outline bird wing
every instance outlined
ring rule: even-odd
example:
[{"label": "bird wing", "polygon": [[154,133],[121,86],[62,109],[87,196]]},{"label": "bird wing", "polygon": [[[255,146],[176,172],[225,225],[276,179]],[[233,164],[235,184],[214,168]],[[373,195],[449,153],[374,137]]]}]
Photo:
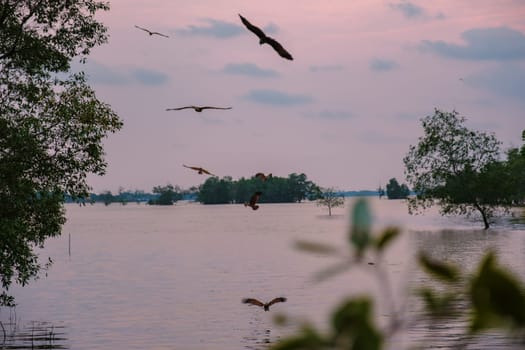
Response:
[{"label": "bird wing", "polygon": [[265,34],[261,29],[256,26],[252,25],[246,18],[239,14],[239,18],[240,17],[243,24],[260,39],[265,39],[267,38]]},{"label": "bird wing", "polygon": [[280,302],[284,302],[288,299],[284,297],[278,297],[276,298],[275,298],[268,303],[268,307],[276,303]]},{"label": "bird wing", "polygon": [[199,107],[202,109],[213,109],[228,110],[233,108],[231,107],[220,107],[208,106]]},{"label": "bird wing", "polygon": [[135,27],[141,30],[145,31],[149,33],[153,33],[151,31],[145,28],[140,27],[140,26],[135,25]]},{"label": "bird wing", "polygon": [[202,169],[198,167],[188,166],[183,164],[184,167],[197,171],[201,170]]},{"label": "bird wing", "polygon": [[250,206],[252,206],[256,204],[259,199],[259,198],[262,193],[263,192],[257,191],[259,192],[256,192],[251,196],[250,201]]},{"label": "bird wing", "polygon": [[161,33],[159,32],[151,32],[152,36],[153,34],[158,35],[164,37],[169,38],[169,36]]},{"label": "bird wing", "polygon": [[179,110],[188,109],[195,108],[192,106],[184,106],[186,107],[171,108],[167,108],[166,111],[175,110]]},{"label": "bird wing", "polygon": [[256,299],[250,298],[244,298],[246,299],[242,299],[242,303],[255,305],[257,306],[264,307],[264,303]]},{"label": "bird wing", "polygon": [[205,169],[201,168],[200,167],[200,171],[203,171],[201,172],[208,174],[208,175],[217,176],[213,174]]},{"label": "bird wing", "polygon": [[267,36],[266,41],[281,57],[291,60],[293,60],[293,58],[291,54],[278,42],[274,39],[270,37],[268,37]]}]

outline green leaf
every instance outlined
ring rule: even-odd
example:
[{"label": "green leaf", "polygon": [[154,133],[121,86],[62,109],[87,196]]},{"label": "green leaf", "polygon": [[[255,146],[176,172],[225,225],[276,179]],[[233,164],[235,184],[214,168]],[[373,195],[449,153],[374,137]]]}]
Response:
[{"label": "green leaf", "polygon": [[430,288],[425,287],[417,290],[417,294],[422,298],[425,304],[425,308],[428,313],[432,316],[437,318],[448,317],[452,317],[455,312],[454,307],[454,303],[457,299],[457,292],[441,293],[437,292]]},{"label": "green leaf", "polygon": [[333,254],[331,255],[338,253],[338,249],[330,245],[319,243],[300,240],[295,242],[295,248],[306,252],[318,254]]},{"label": "green leaf", "polygon": [[350,241],[352,245],[356,248],[356,254],[358,259],[360,259],[364,251],[370,243],[371,237],[371,214],[368,206],[368,202],[362,198],[358,199],[353,208],[352,217],[352,222],[350,230]]},{"label": "green leaf", "polygon": [[376,244],[376,249],[380,252],[397,237],[400,233],[400,232],[399,228],[393,227],[389,227],[384,230],[381,236],[377,239]]},{"label": "green leaf", "polygon": [[328,341],[314,329],[310,327],[304,327],[299,335],[287,338],[277,343],[277,344],[270,348],[272,350],[322,350],[327,348]]},{"label": "green leaf", "polygon": [[480,266],[479,271],[472,279],[470,290],[470,296],[473,307],[473,317],[471,325],[471,331],[475,332],[484,329],[489,328],[510,326],[515,327],[525,327],[525,295],[523,287],[515,277],[511,275],[508,271],[496,265],[496,258],[493,252],[489,252],[484,258]]},{"label": "green leaf", "polygon": [[457,282],[459,279],[459,272],[457,268],[449,264],[432,259],[421,252],[418,257],[420,265],[429,273],[442,280],[446,282]]}]

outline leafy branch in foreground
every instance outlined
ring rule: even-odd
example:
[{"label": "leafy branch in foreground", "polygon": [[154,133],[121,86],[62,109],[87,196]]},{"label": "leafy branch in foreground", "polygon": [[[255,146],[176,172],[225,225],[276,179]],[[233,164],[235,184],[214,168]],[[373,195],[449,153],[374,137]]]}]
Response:
[{"label": "leafy branch in foreground", "polygon": [[405,315],[404,310],[396,308],[387,272],[382,263],[382,258],[385,251],[400,234],[400,230],[393,227],[386,228],[378,235],[373,235],[371,229],[371,214],[365,199],[359,199],[353,207],[351,216],[352,220],[348,234],[349,253],[328,244],[305,241],[296,241],[296,248],[309,253],[340,256],[340,262],[316,274],[316,281],[324,280],[353,267],[358,267],[366,264],[364,257],[372,255],[377,259],[374,268],[383,297],[390,306],[390,317],[385,326],[381,327],[376,323],[374,316],[374,302],[370,296],[364,295],[347,297],[336,307],[331,316],[330,328],[327,332],[323,332],[308,324],[304,325],[297,333],[276,343],[271,350],[295,350],[299,349],[318,350],[334,349],[375,350],[383,349],[394,335],[416,323],[432,323],[442,319],[451,320],[466,320],[463,337],[458,338],[456,348],[465,347],[473,335],[480,334],[490,329],[498,329],[504,331],[525,331],[525,290],[521,282],[507,270],[497,264],[495,253],[488,252],[479,264],[477,271],[470,275],[454,265],[434,258],[421,251],[417,256],[418,265],[430,276],[430,285],[416,288],[415,297],[419,299],[424,307],[424,312],[410,316]]}]

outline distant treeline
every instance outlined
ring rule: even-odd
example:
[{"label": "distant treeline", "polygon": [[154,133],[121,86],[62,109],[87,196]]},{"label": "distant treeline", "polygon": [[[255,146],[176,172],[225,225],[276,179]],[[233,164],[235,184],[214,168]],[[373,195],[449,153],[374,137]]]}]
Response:
[{"label": "distant treeline", "polygon": [[269,177],[264,181],[255,177],[234,180],[230,177],[225,177],[221,179],[214,177],[210,177],[199,188],[197,195],[197,200],[204,204],[212,204],[243,203],[249,201],[250,197],[257,191],[263,192],[258,202],[263,203],[271,203],[300,202],[305,199],[314,200],[320,196],[321,191],[318,185],[308,180],[304,173],[299,174],[293,173],[286,178],[274,176]]},{"label": "distant treeline", "polygon": [[[106,205],[117,203],[124,205],[128,203],[146,203],[152,205],[171,205],[180,200],[195,200],[205,204],[216,204],[243,203],[248,201],[255,191],[263,192],[258,202],[265,203],[287,203],[300,202],[304,200],[316,200],[322,196],[322,189],[316,184],[309,180],[304,173],[299,174],[293,173],[286,178],[275,176],[268,177],[265,181],[255,177],[234,180],[228,176],[222,178],[214,177],[207,178],[205,182],[198,187],[193,187],[184,190],[179,187],[169,184],[165,186],[155,186],[150,193],[140,190],[129,191],[121,188],[114,194],[110,191],[104,191],[98,194],[92,193],[85,199],[83,203],[102,203]],[[366,196],[385,196],[390,199],[406,198],[411,193],[404,184],[399,185],[396,179],[391,179],[386,186],[386,192],[381,186],[376,190],[342,191],[336,191],[337,196],[343,197]],[[71,198],[66,198],[66,202],[72,202]]]}]

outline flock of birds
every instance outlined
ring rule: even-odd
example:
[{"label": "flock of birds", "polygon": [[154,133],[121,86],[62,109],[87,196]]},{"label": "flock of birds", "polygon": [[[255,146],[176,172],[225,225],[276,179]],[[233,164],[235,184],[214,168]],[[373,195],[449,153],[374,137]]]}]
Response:
[{"label": "flock of birds", "polygon": [[[241,21],[247,29],[256,35],[259,39],[259,45],[267,44],[270,46],[282,57],[289,60],[293,60],[292,56],[279,42],[265,34],[263,30],[249,22],[246,18],[239,14]],[[242,299],[242,303],[253,305],[261,307],[266,311],[269,311],[270,306],[276,303],[288,301],[286,297],[277,297],[265,303],[253,298],[248,298]],[[192,109],[196,112],[202,112],[207,109],[224,110],[229,110],[233,107],[199,106],[189,105],[181,107],[167,108],[166,111],[178,111],[188,109]],[[257,191],[252,194],[249,201],[244,203],[244,207],[249,207],[256,211],[259,207],[258,202],[262,193],[261,191]],[[218,176],[199,166],[190,166],[183,164],[183,167],[185,167],[195,171],[199,174],[204,174],[216,177]],[[169,38],[169,36],[165,34],[135,25],[136,28],[145,32],[151,36],[155,35],[167,38]],[[254,174],[254,177],[264,182],[272,177],[272,172],[267,175],[261,172]]]}]

